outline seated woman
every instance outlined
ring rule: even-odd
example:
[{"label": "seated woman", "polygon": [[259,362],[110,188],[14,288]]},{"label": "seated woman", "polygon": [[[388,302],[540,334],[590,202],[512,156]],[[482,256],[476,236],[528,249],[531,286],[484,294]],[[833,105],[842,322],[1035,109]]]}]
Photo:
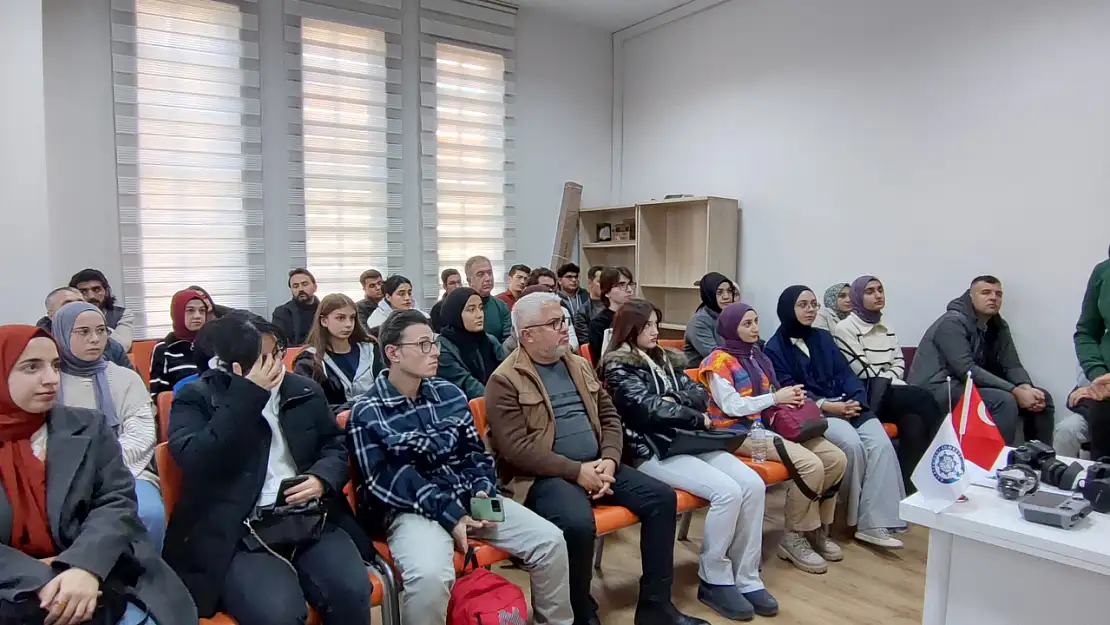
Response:
[{"label": "seated woman", "polygon": [[851,311],[850,290],[848,283],[836,283],[825,291],[823,299],[824,306],[820,308],[812,328],[825,330],[831,333],[837,324],[848,316]]},{"label": "seated woman", "polygon": [[819,307],[815,295],[808,287],[798,285],[787,288],[780,296],[777,311],[781,325],[767,344],[767,353],[782,385],[800,384],[829,418],[825,437],[846,453],[848,463],[841,492],[847,503],[847,524],[856,527],[855,539],[880,547],[896,550],[904,545],[891,535],[891,530],[900,531],[906,526],[899,516],[898,506],[905,493],[894,447],[868,403],[865,387],[853,373],[827,331],[813,328]]},{"label": "seated woman", "polygon": [[98,410],[119,441],[125,465],[134,477],[139,516],[148,531],[156,549],[160,554],[165,530],[165,511],[156,475],[148,469],[153,457],[157,433],[149,395],[143,382],[137,373],[109,362],[103,357],[108,335],[105,318],[98,307],[84,302],[75,302],[64,306],[56,313],[53,327],[61,358],[61,380],[57,401],[64,406]]},{"label": "seated woman", "polygon": [[[351,532],[359,533],[342,490],[348,479],[348,459],[343,435],[319,386],[307,378],[284,372],[274,329],[231,314],[206,326],[200,340],[211,347],[220,365],[185,387],[174,397],[168,445],[182,475],[180,499],[168,524],[163,554],[191,592],[202,618],[224,610],[241,625],[300,625],[306,621],[306,600],[322,615],[325,625],[369,624],[371,586]],[[271,546],[251,528],[275,503],[302,504],[318,500],[326,511],[325,523],[319,536],[308,535]]]},{"label": "seated woman", "polygon": [[879,403],[872,408],[881,421],[896,424],[898,428],[898,442],[897,451],[905,488],[913,493],[911,476],[918,463],[930,445],[946,414],[928,390],[905,384],[905,362],[897,337],[884,322],[882,311],[885,306],[885,293],[882,283],[873,276],[860,276],[850,285],[851,313],[834,328],[833,335],[838,347],[847,360],[852,371],[868,388],[868,398]]},{"label": "seated woman", "polygon": [[334,414],[347,410],[354,401],[372,387],[376,376],[383,368],[381,354],[376,341],[369,336],[357,319],[357,309],[352,299],[343,294],[329,294],[320,301],[313,326],[306,339],[306,346],[298,355],[294,363],[294,372],[314,380],[322,387]]},{"label": "seated woman", "polygon": [[615,313],[623,303],[634,297],[636,288],[632,272],[626,267],[604,267],[599,277],[601,299],[606,308],[599,313],[589,322],[588,339],[589,350],[593,363],[599,363],[603,352],[607,338]]},{"label": "seated woman", "polygon": [[199,331],[205,324],[210,315],[204,294],[198,291],[186,289],[175,293],[171,301],[171,316],[173,329],[163,340],[155,345],[152,356],[150,379],[150,393],[155,403],[160,392],[172,391],[178,381],[197,372],[196,359],[193,353],[193,343]]},{"label": "seated woman", "polygon": [[74,624],[90,621],[123,625],[197,625],[197,612],[187,589],[153,549],[138,517],[133,478],[122,460],[115,435],[102,414],[92,410],[64,406],[58,402],[60,358],[56,343],[44,330],[28,326],[0,326],[0,486],[0,612],[10,616],[12,622]]},{"label": "seated woman", "polygon": [[383,296],[377,307],[367,320],[366,328],[376,334],[377,329],[394,310],[406,310],[413,309],[418,310],[415,305],[411,281],[407,277],[395,274],[388,277],[382,284]]},{"label": "seated woman", "polygon": [[[798,406],[806,399],[800,386],[780,387],[773,366],[758,346],[759,336],[758,315],[749,305],[738,302],[724,307],[717,320],[717,330],[722,342],[703,360],[697,377],[710,391],[709,413],[715,426],[747,431],[762,412],[776,405]],[[796,481],[789,482],[785,505],[785,532],[778,549],[779,557],[810,573],[824,573],[827,569],[827,560],[838,561],[843,558],[841,548],[831,540],[829,531],[836,509],[836,490],[846,469],[847,459],[841,450],[824,438],[818,437],[799,443],[782,439],[782,447],[797,470],[798,477],[812,496],[806,496]],[[764,451],[767,459],[782,462],[778,446],[769,439]],[[747,439],[740,450],[741,455],[752,457],[753,443]]]},{"label": "seated woman", "polygon": [[441,330],[437,341],[440,348],[437,376],[454,384],[463,390],[468,400],[484,397],[486,384],[489,377],[505,357],[498,340],[485,332],[483,302],[477,291],[467,287],[458,287],[444,298],[440,313]]},{"label": "seated woman", "polygon": [[686,326],[684,337],[685,341],[684,351],[689,367],[697,367],[720,343],[721,339],[716,330],[717,320],[722,308],[734,302],[738,296],[738,291],[734,283],[721,273],[711,272],[702,277],[699,283],[701,303]]},{"label": "seated woman", "polygon": [[674,488],[684,490],[709,501],[699,568],[698,599],[728,620],[749,620],[757,613],[763,616],[777,615],[778,603],[766,590],[759,574],[766,485],[757,473],[728,451],[712,451],[696,455],[667,455],[667,451],[678,430],[706,430],[713,424],[705,412],[708,400],[705,390],[683,373],[686,358],[678,352],[658,347],[658,327],[663,315],[651,302],[634,298],[621,306],[614,318],[612,336],[600,366],[608,390],[625,425],[624,462]]}]

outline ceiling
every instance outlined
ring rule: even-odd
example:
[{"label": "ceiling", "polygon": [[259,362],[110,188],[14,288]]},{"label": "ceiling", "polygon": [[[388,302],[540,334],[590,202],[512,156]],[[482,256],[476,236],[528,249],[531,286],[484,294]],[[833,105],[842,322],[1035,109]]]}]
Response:
[{"label": "ceiling", "polygon": [[523,8],[535,9],[558,14],[579,23],[601,27],[613,32],[626,28],[664,12],[687,3],[692,0],[518,0],[519,5]]}]

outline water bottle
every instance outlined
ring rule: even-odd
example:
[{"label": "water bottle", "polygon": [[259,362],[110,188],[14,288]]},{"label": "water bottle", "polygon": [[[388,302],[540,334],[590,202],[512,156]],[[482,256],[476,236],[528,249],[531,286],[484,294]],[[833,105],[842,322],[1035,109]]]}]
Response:
[{"label": "water bottle", "polygon": [[754,463],[762,463],[766,461],[767,445],[767,431],[761,422],[761,418],[757,415],[754,419],[751,427],[749,435],[752,441],[751,458]]}]

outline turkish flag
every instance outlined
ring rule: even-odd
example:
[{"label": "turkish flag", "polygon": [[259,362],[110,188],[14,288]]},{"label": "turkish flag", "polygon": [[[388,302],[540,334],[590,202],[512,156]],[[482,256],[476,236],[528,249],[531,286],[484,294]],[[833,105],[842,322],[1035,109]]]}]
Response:
[{"label": "turkish flag", "polygon": [[1006,446],[1003,437],[991,417],[987,408],[969,374],[965,387],[964,395],[955,406],[952,422],[966,460],[974,463],[986,471],[991,471],[1000,454]]}]

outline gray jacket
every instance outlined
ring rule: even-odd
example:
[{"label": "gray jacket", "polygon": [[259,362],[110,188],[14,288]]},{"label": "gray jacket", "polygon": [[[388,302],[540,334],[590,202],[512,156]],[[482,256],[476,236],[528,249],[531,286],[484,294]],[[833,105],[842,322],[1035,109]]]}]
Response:
[{"label": "gray jacket", "polygon": [[701,361],[713,351],[721,343],[716,328],[719,313],[704,306],[696,311],[686,326],[684,337],[685,341],[684,351],[689,367],[696,367],[700,365]]},{"label": "gray jacket", "polygon": [[922,338],[906,380],[909,384],[923,387],[935,393],[943,393],[947,376],[951,376],[956,389],[963,382],[970,370],[975,384],[981,388],[991,388],[1010,391],[1016,386],[1033,383],[1021,362],[1007,322],[999,314],[990,319],[984,327],[979,327],[969,292],[965,292],[962,296],[949,302],[946,313],[933,323]]},{"label": "gray jacket", "polygon": [[88,571],[103,580],[132,564],[141,567],[142,572],[133,590],[159,625],[196,625],[198,618],[191,596],[181,581],[154,550],[138,517],[133,477],[124,464],[117,439],[99,412],[56,405],[47,416],[48,438],[46,459],[47,473],[47,513],[51,532],[59,553],[52,568],[10,546],[13,512],[7,495],[0,488],[0,600],[12,602],[25,593],[34,594],[63,568],[76,567]]}]

